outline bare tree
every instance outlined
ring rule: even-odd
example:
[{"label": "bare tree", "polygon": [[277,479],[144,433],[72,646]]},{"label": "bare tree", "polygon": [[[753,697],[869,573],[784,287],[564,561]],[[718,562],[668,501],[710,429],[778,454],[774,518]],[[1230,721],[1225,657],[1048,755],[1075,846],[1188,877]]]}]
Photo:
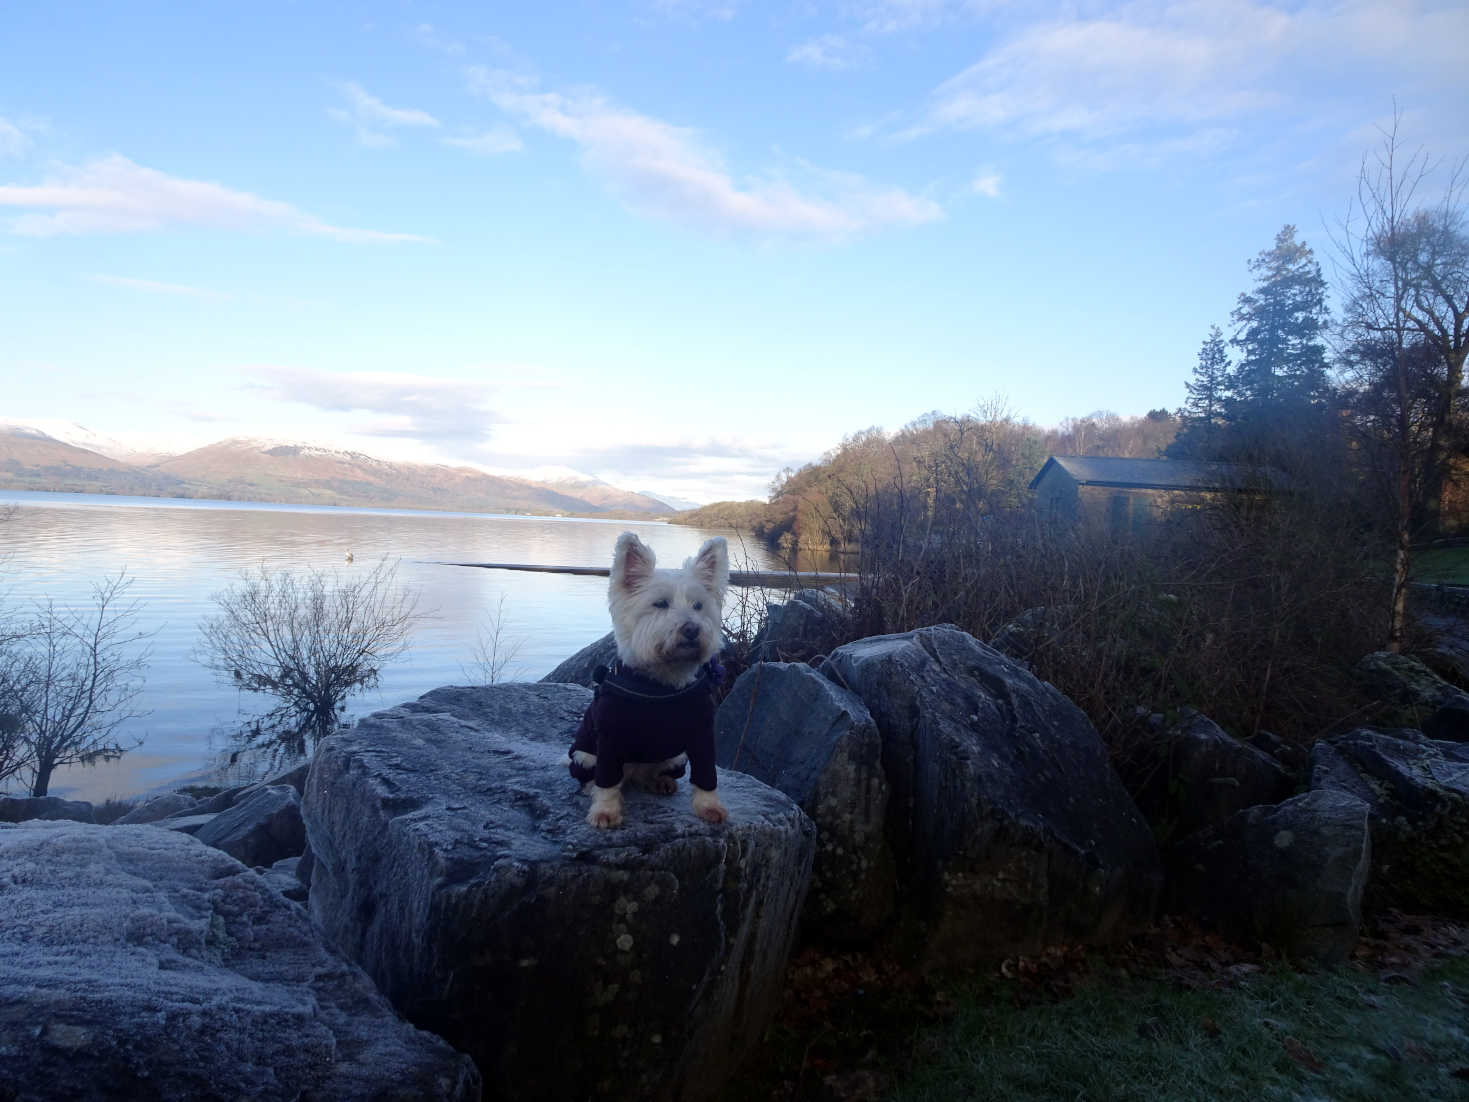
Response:
[{"label": "bare tree", "polygon": [[1363,160],[1355,201],[1335,241],[1346,283],[1342,359],[1354,391],[1359,421],[1367,430],[1394,514],[1395,556],[1387,645],[1393,651],[1401,650],[1413,541],[1419,530],[1427,496],[1439,485],[1450,456],[1469,341],[1469,236],[1466,232],[1461,171],[1454,171],[1439,203],[1418,207],[1417,194],[1434,167],[1421,151],[1404,155],[1395,121],[1375,155]]},{"label": "bare tree", "polygon": [[11,721],[17,725],[22,757],[17,770],[26,780],[32,796],[46,796],[54,770],[63,766],[116,760],[142,741],[126,744],[117,737],[120,726],[143,715],[130,707],[143,687],[142,675],[149,659],[148,634],[135,628],[140,603],[125,598],[132,581],[122,573],[95,584],[91,606],[79,609],[60,607],[52,600],[36,603],[34,620],[21,626],[17,660],[7,671]]},{"label": "bare tree", "polygon": [[245,572],[240,583],[212,596],[220,613],[201,622],[198,661],[241,689],[275,697],[278,703],[259,717],[245,735],[248,742],[298,755],[337,728],[348,695],[378,685],[380,668],[405,652],[419,617],[416,592],[397,584],[397,564],[383,558],[366,574],[348,579],[313,569],[272,571],[262,564],[255,572]]},{"label": "bare tree", "polygon": [[27,633],[13,615],[7,612],[0,615],[0,664],[0,786],[26,767],[29,755],[22,722],[24,675],[26,667],[26,656],[22,647]]},{"label": "bare tree", "polygon": [[487,614],[476,640],[470,663],[460,666],[470,683],[478,685],[493,685],[503,681],[519,653],[524,640],[511,636],[505,613],[506,594],[501,593],[495,609]]}]

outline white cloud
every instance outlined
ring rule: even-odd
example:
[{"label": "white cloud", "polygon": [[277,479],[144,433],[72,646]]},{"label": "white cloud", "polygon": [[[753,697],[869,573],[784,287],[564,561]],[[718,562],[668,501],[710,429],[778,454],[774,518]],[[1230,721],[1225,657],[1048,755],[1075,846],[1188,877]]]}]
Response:
[{"label": "white cloud", "polygon": [[278,366],[256,366],[245,370],[252,379],[251,388],[271,399],[299,403],[330,413],[369,414],[368,419],[355,422],[346,430],[356,435],[420,441],[429,446],[479,444],[503,418],[487,405],[496,387],[488,382],[438,378],[404,373],[346,372],[333,373],[305,368]]},{"label": "white cloud", "polygon": [[459,41],[445,37],[432,24],[424,23],[418,25],[415,29],[415,37],[424,46],[455,57],[463,55],[465,51],[464,45]]},{"label": "white cloud", "polygon": [[1288,17],[1262,10],[1258,19],[1246,18],[1245,26],[1219,36],[1202,26],[1138,25],[1115,18],[1041,25],[1025,31],[937,88],[926,118],[915,130],[1013,128],[1030,135],[1078,134],[1089,137],[1105,136],[1153,122],[1193,122],[1230,117],[1268,105],[1276,97],[1250,80],[1288,26]]},{"label": "white cloud", "polygon": [[706,19],[721,22],[728,22],[736,16],[739,4],[734,0],[652,0],[652,8],[665,16],[692,22]]},{"label": "white cloud", "polygon": [[1001,194],[1002,177],[999,172],[989,169],[984,169],[979,172],[972,182],[972,190],[976,193],[992,199],[999,198]]},{"label": "white cloud", "polygon": [[348,104],[347,108],[334,107],[328,109],[328,114],[333,120],[352,128],[361,144],[370,148],[382,148],[395,144],[395,140],[383,129],[410,128],[439,128],[441,124],[434,116],[420,109],[391,107],[354,82],[344,82],[339,88]]},{"label": "white cloud", "polygon": [[444,144],[482,155],[494,155],[518,151],[523,148],[523,142],[517,133],[508,126],[496,126],[477,134],[464,137],[447,137],[442,139]]},{"label": "white cloud", "polygon": [[921,116],[902,136],[911,137],[942,130],[984,129],[1037,137],[1112,143],[1122,136],[1158,127],[1170,131],[1186,150],[1190,131],[1201,126],[1219,131],[1230,122],[1293,104],[1306,86],[1319,90],[1353,64],[1382,63],[1398,69],[1406,81],[1416,79],[1427,64],[1440,67],[1445,80],[1464,85],[1463,64],[1444,43],[1469,37],[1469,16],[1460,4],[1438,8],[1416,3],[1349,2],[1328,7],[1280,7],[1257,0],[1185,0],[1175,3],[1141,0],[1091,18],[1059,18],[1025,26],[936,88]]},{"label": "white cloud", "polygon": [[0,116],[0,156],[21,156],[28,150],[31,144],[31,139],[21,127],[5,118]]},{"label": "white cloud", "polygon": [[13,233],[33,237],[151,231],[178,224],[240,230],[275,228],[352,243],[428,242],[432,239],[413,234],[386,232],[333,225],[282,201],[268,199],[211,182],[172,176],[113,154],[78,167],[64,166],[50,179],[39,185],[0,185],[0,206],[43,212],[23,214],[9,220],[7,228]]},{"label": "white cloud", "polygon": [[975,13],[993,5],[970,0],[862,0],[853,6],[852,11],[864,31],[877,34],[888,34],[936,27],[959,15]]},{"label": "white cloud", "polygon": [[356,115],[364,120],[383,125],[395,127],[424,127],[437,128],[441,123],[427,112],[417,109],[392,107],[368,93],[361,86],[348,81],[342,87],[343,92]]},{"label": "white cloud", "polygon": [[581,149],[586,166],[604,179],[627,205],[650,215],[677,219],[707,229],[839,238],[890,225],[916,225],[943,218],[942,208],[933,200],[895,188],[881,188],[850,174],[804,172],[803,189],[782,178],[749,178],[737,181],[719,155],[705,145],[696,132],[615,105],[593,91],[557,92],[536,91],[524,79],[477,67],[470,70],[471,86],[521,123],[573,142]]},{"label": "white cloud", "polygon": [[788,62],[812,68],[836,71],[851,69],[860,63],[867,55],[866,47],[838,34],[824,34],[791,48],[785,57]]},{"label": "white cloud", "polygon": [[92,282],[135,290],[167,295],[212,300],[229,300],[231,296],[219,292],[187,285],[102,274],[88,274],[85,278]]}]

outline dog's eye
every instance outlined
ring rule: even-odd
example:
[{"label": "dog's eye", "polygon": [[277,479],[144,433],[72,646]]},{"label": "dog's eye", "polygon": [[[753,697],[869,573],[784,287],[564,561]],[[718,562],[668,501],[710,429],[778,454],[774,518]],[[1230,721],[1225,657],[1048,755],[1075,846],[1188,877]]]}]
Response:
[{"label": "dog's eye", "polygon": [[652,603],[653,607],[659,609],[666,609],[669,607],[669,603],[667,599],[660,599]]},{"label": "dog's eye", "polygon": [[694,610],[702,610],[703,605],[701,601],[696,601],[692,606]]}]

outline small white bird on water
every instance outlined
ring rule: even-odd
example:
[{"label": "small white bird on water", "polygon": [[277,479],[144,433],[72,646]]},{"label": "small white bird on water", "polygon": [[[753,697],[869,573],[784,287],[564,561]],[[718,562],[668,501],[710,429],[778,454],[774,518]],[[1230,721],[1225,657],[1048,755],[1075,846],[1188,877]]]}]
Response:
[{"label": "small white bird on water", "polygon": [[346,563],[351,564],[354,560],[353,553],[349,550],[346,554],[345,559]]}]

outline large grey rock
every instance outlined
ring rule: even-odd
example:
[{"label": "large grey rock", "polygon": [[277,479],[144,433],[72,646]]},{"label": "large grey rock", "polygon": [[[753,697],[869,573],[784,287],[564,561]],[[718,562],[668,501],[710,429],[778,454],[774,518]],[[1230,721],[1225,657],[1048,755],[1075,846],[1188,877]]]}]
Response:
[{"label": "large grey rock", "polygon": [[750,661],[805,661],[828,651],[838,642],[846,614],[837,598],[820,589],[798,591],[785,603],[767,603],[765,621],[752,642]]},{"label": "large grey rock", "polygon": [[247,865],[267,867],[284,858],[302,855],[306,842],[300,798],[294,788],[288,785],[262,787],[200,827],[193,835],[203,843],[225,851]]},{"label": "large grey rock", "polygon": [[1418,609],[1415,618],[1418,627],[1428,633],[1426,645],[1419,653],[1427,666],[1451,684],[1462,687],[1469,684],[1469,621],[1464,618],[1462,611],[1457,615],[1446,612]]},{"label": "large grey rock", "polygon": [[25,823],[0,830],[0,1097],[31,1102],[125,1099],[176,1102],[220,1100],[473,1100],[480,1084],[472,1063],[439,1039],[403,1023],[361,970],[325,948],[302,910],[280,898],[259,877],[225,854],[170,831],[144,826],[105,827],[66,823]]},{"label": "large grey rock", "polygon": [[198,799],[175,792],[156,797],[136,807],[116,820],[113,825],[135,825],[153,823],[168,817],[193,811],[200,802]]},{"label": "large grey rock", "polygon": [[589,688],[595,685],[593,674],[599,666],[610,667],[617,657],[617,648],[614,634],[610,632],[601,638],[585,647],[561,663],[547,675],[540,679],[540,683],[557,683],[578,684]]},{"label": "large grey rock", "polygon": [[205,826],[213,821],[216,816],[212,814],[199,814],[173,816],[157,821],[154,825],[158,827],[192,835],[197,833]]},{"label": "large grey rock", "polygon": [[229,809],[242,798],[258,789],[259,785],[251,784],[224,789],[212,796],[200,800],[194,809],[195,814],[217,814]]},{"label": "large grey rock", "polygon": [[88,823],[94,823],[94,808],[89,801],[68,801],[56,796],[34,797],[0,797],[0,823],[17,823],[32,820],[45,820],[49,821],[66,820]]},{"label": "large grey rock", "polygon": [[1469,741],[1469,694],[1445,681],[1415,657],[1383,651],[1369,654],[1360,660],[1357,667],[1365,689],[1378,701],[1382,711],[1377,721],[1382,725],[1433,730],[1434,737],[1441,740]]},{"label": "large grey rock", "polygon": [[309,894],[309,885],[302,882],[298,875],[300,856],[282,859],[263,871],[261,875],[272,888],[286,898],[299,903],[305,903]]},{"label": "large grey rock", "polygon": [[310,767],[310,762],[304,762],[291,769],[262,783],[248,784],[225,789],[212,796],[199,800],[189,813],[196,814],[217,814],[227,810],[265,788],[287,785],[295,789],[299,795],[304,795],[305,783]]},{"label": "large grey rock", "polygon": [[1315,790],[1273,806],[1252,807],[1182,841],[1173,856],[1170,893],[1173,909],[1200,916],[1237,936],[1268,943],[1292,956],[1335,962],[1346,960],[1355,945],[1360,925],[1362,895],[1368,879],[1371,854],[1367,804],[1351,794],[1333,790]]},{"label": "large grey rock", "polygon": [[731,822],[716,827],[693,816],[686,784],[672,797],[628,791],[625,826],[598,831],[584,822],[589,803],[565,768],[567,749],[592,693],[572,684],[509,684],[436,690],[411,703],[371,716],[319,744],[303,806],[313,859],[309,911],[330,939],[364,967],[409,1019],[446,1037],[476,1058],[492,1098],[713,1098],[733,1064],[757,1041],[774,1010],[810,872],[815,829],[790,799],[750,777],[723,771],[718,786]]},{"label": "large grey rock", "polygon": [[1276,803],[1286,798],[1295,786],[1290,774],[1274,757],[1229,735],[1208,717],[1189,710],[1177,722],[1163,731],[1155,744],[1158,755],[1138,764],[1146,769],[1130,786],[1142,811],[1154,825],[1160,837],[1178,839],[1224,822],[1245,808]]},{"label": "large grey rock", "polygon": [[1345,791],[1369,803],[1374,867],[1367,891],[1368,906],[1389,906],[1456,917],[1469,916],[1469,744],[1425,739],[1416,732],[1387,732],[1364,728],[1315,744],[1312,754],[1312,788]]},{"label": "large grey rock", "polygon": [[892,793],[887,817],[905,897],[926,921],[924,952],[932,962],[952,963],[1025,951],[1059,940],[1104,941],[1124,934],[1150,919],[1162,878],[1152,834],[1117,777],[1097,732],[1076,705],[1013,661],[954,627],[943,626],[853,642],[833,652],[822,670],[862,698],[882,733],[882,765]]},{"label": "large grey rock", "polygon": [[889,789],[881,767],[881,735],[861,699],[805,665],[768,662],[752,666],[735,683],[716,715],[716,755],[719,766],[743,771],[788,794],[817,825],[817,848],[804,918],[808,932],[838,942],[864,941],[879,931],[894,910],[895,866],[884,832]]}]

